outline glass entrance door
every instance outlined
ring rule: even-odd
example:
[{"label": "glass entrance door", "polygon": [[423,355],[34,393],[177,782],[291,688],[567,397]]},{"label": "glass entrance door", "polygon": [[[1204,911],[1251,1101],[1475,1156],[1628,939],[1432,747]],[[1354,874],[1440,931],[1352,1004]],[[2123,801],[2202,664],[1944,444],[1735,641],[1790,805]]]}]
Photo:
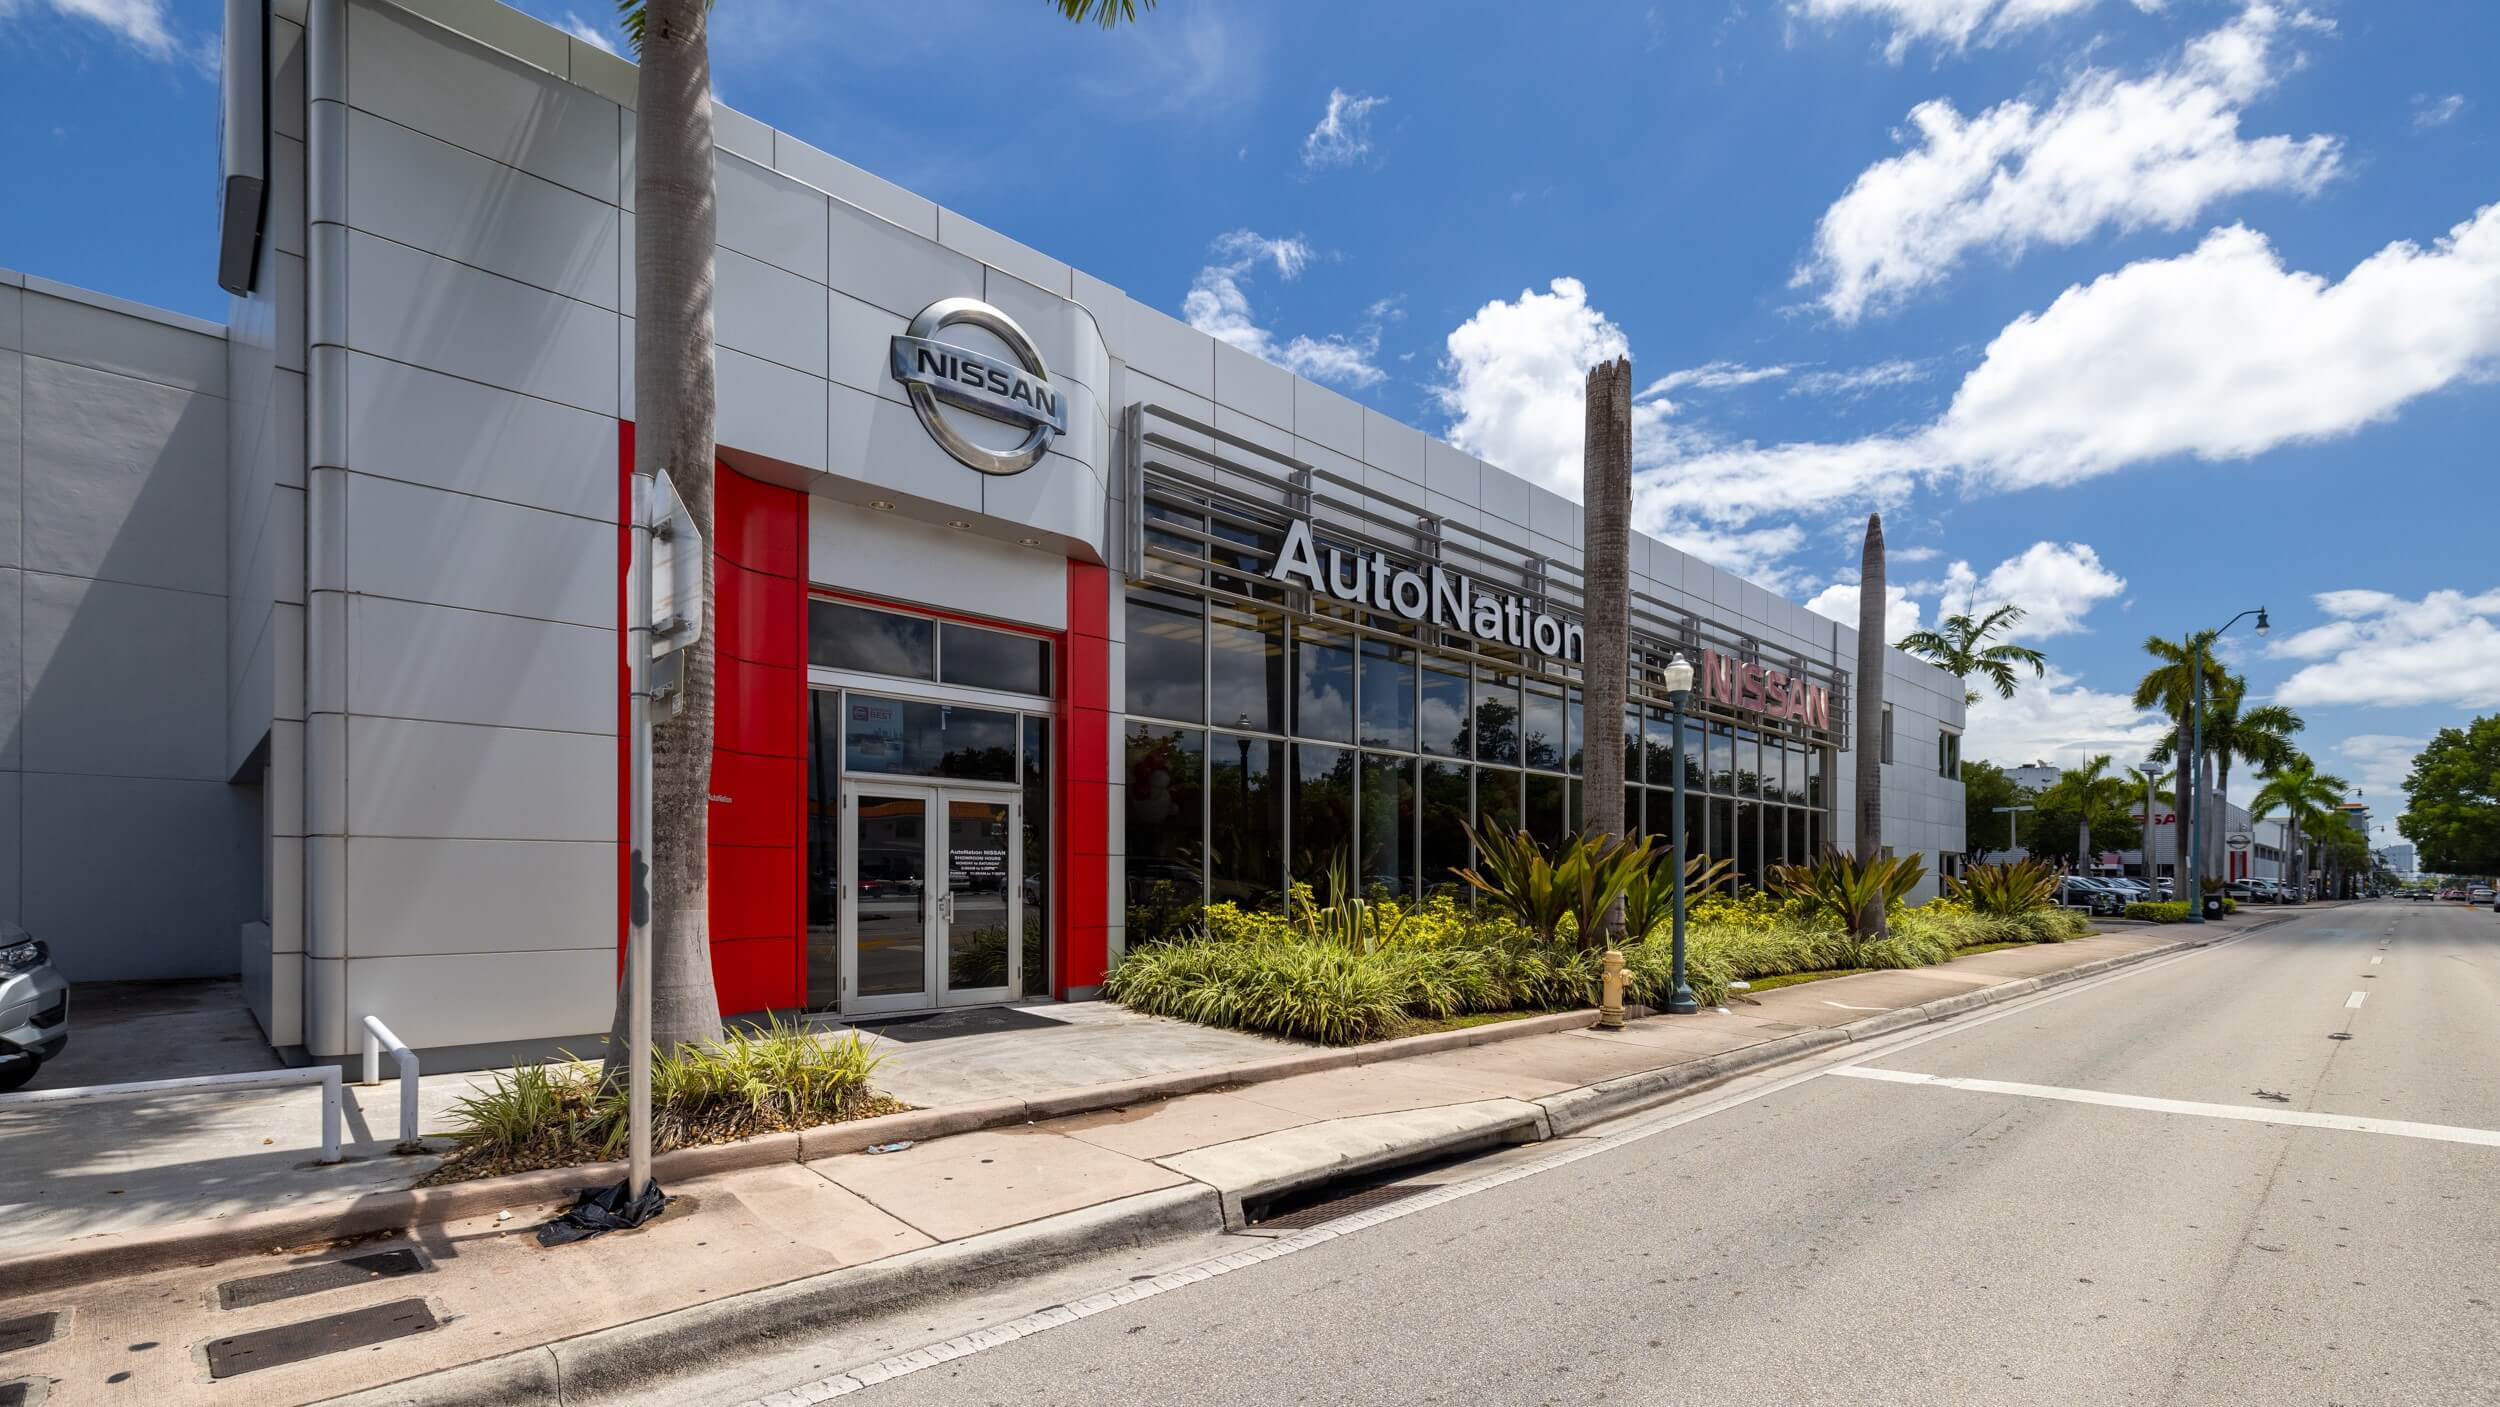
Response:
[{"label": "glass entrance door", "polygon": [[1020,989],[1021,878],[1018,800],[1013,794],[899,784],[880,780],[853,782],[843,789],[840,940],[841,1012],[863,1014],[1012,1000]]}]

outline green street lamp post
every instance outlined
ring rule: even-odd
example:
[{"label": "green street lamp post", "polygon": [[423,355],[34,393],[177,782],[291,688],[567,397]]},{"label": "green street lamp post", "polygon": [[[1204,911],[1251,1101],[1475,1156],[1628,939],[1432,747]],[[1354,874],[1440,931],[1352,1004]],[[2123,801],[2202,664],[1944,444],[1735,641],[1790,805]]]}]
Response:
[{"label": "green street lamp post", "polygon": [[1685,839],[1689,829],[1686,808],[1686,743],[1684,709],[1694,681],[1695,669],[1679,651],[1663,669],[1663,679],[1670,700],[1674,745],[1672,773],[1672,800],[1674,824],[1670,862],[1672,872],[1671,949],[1672,990],[1666,1008],[1672,1014],[1695,1014],[1699,1004],[1686,979],[1686,866]]},{"label": "green street lamp post", "polygon": [[[2187,809],[2181,819],[2186,831],[2184,841],[2185,869],[2182,891],[2188,904],[2186,921],[2197,925],[2204,922],[2201,889],[2202,840],[2197,821],[2201,789],[2201,713],[2203,694],[2203,669],[2206,646],[2203,640],[2192,640],[2188,661],[2191,677],[2186,783]],[[2239,612],[2211,635],[2216,639],[2240,620],[2255,615],[2254,633],[2261,638],[2269,632],[2269,622],[2265,607]]]}]

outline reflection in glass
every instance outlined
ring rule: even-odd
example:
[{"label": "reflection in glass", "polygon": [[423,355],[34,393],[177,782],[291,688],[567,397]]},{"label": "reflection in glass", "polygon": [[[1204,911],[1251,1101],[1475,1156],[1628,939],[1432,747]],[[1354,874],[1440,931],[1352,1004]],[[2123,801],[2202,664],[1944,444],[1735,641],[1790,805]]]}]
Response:
[{"label": "reflection in glass", "polygon": [[1504,769],[1478,769],[1476,773],[1475,802],[1478,832],[1488,833],[1496,826],[1505,834],[1518,830],[1521,824],[1521,773]]},{"label": "reflection in glass", "polygon": [[1126,737],[1126,939],[1130,948],[1180,935],[1195,921],[1202,905],[1202,756],[1205,736],[1197,730],[1132,721]]},{"label": "reflection in glass", "polygon": [[1802,808],[1791,807],[1785,813],[1788,843],[1787,848],[1791,863],[1809,863],[1814,855],[1810,832],[1809,813]]},{"label": "reflection in glass", "polygon": [[1559,771],[1564,761],[1563,699],[1559,687],[1532,679],[1527,685],[1521,735],[1524,760],[1529,767]]},{"label": "reflection in glass", "polygon": [[1567,770],[1576,775],[1583,771],[1586,742],[1583,693],[1577,686],[1567,686],[1565,692],[1565,725],[1564,734],[1567,744]]},{"label": "reflection in glass", "polygon": [[1739,872],[1744,888],[1760,889],[1764,881],[1763,859],[1760,838],[1760,805],[1751,801],[1737,801],[1734,808],[1734,821]]},{"label": "reflection in glass", "polygon": [[1474,680],[1472,734],[1476,759],[1481,761],[1517,765],[1520,759],[1519,728],[1519,676],[1479,671]]},{"label": "reflection in glass", "polygon": [[1827,806],[1824,781],[1829,752],[1819,745],[1809,747],[1805,756],[1806,796],[1809,805],[1818,808]]},{"label": "reflection in glass", "polygon": [[1049,643],[1038,638],[947,622],[941,625],[941,681],[950,684],[1036,695],[1049,694],[1048,667]]},{"label": "reflection in glass", "polygon": [[1420,882],[1426,895],[1444,889],[1455,891],[1463,886],[1451,871],[1470,864],[1469,840],[1464,829],[1471,817],[1470,768],[1458,763],[1428,760],[1422,764]]},{"label": "reflection in glass", "polygon": [[952,798],[947,801],[947,876],[951,914],[943,924],[947,981],[949,991],[1005,989],[1009,979],[1009,944],[1015,935],[1017,896],[1010,891],[1010,805],[1004,801]]},{"label": "reflection in glass", "polygon": [[1023,720],[1023,784],[1020,816],[1022,835],[1023,946],[1020,976],[1021,996],[1048,997],[1053,989],[1049,947],[1050,913],[1050,821],[1049,720],[1028,714]]},{"label": "reflection in glass", "polygon": [[1197,600],[1142,588],[1133,588],[1128,595],[1125,652],[1127,711],[1160,717],[1203,721],[1205,695],[1204,624]]},{"label": "reflection in glass", "polygon": [[1367,747],[1412,751],[1416,748],[1415,650],[1389,641],[1366,638],[1361,645],[1360,707],[1361,711],[1360,742]]},{"label": "reflection in glass", "polygon": [[813,599],[809,603],[809,659],[810,665],[927,680],[933,676],[933,621],[829,600]]},{"label": "reflection in glass", "polygon": [[1421,751],[1438,755],[1464,757],[1469,755],[1468,722],[1469,683],[1463,670],[1445,670],[1426,665],[1421,671],[1421,697],[1418,728]]},{"label": "reflection in glass", "polygon": [[1566,809],[1567,782],[1559,776],[1531,773],[1525,780],[1525,830],[1550,848],[1562,843],[1569,831]]},{"label": "reflection in glass", "polygon": [[855,798],[858,872],[856,883],[857,992],[864,998],[920,995],[927,991],[927,865],[926,800],[920,795],[882,795],[865,791]]},{"label": "reflection in glass", "polygon": [[[1671,715],[1666,709],[1650,708],[1643,711],[1642,749],[1644,754],[1643,777],[1651,785],[1665,785],[1672,782],[1672,774],[1669,769],[1674,756]],[[1627,776],[1632,774],[1627,766]]]},{"label": "reflection in glass", "polygon": [[807,814],[808,875],[805,902],[807,929],[807,1005],[813,1009],[830,1009],[839,1003],[840,842],[839,763],[841,752],[841,695],[831,690],[811,690],[808,695],[809,715],[806,806]]},{"label": "reflection in glass", "polygon": [[1646,832],[1643,814],[1644,789],[1636,785],[1627,784],[1624,789],[1624,832],[1626,836],[1636,836]]},{"label": "reflection in glass", "polygon": [[1402,756],[1363,753],[1360,796],[1362,857],[1359,884],[1366,893],[1377,885],[1400,897],[1415,893],[1416,873],[1415,808],[1415,760]]},{"label": "reflection in glass", "polygon": [[1332,866],[1342,867],[1350,876],[1355,872],[1353,810],[1355,755],[1350,749],[1299,743],[1292,744],[1295,772],[1291,819],[1292,855],[1291,880],[1311,884],[1321,900],[1326,901],[1326,879]]},{"label": "reflection in glass", "polygon": [[1218,733],[1212,737],[1208,756],[1210,820],[1210,902],[1230,901],[1251,908],[1275,905],[1283,890],[1285,793],[1275,764],[1282,745],[1268,740]]},{"label": "reflection in glass", "polygon": [[1726,725],[1714,724],[1708,726],[1706,739],[1707,763],[1710,790],[1723,795],[1732,795],[1735,788],[1733,769],[1733,737]]},{"label": "reflection in glass", "polygon": [[1008,712],[889,698],[854,692],[845,695],[844,771],[849,772],[1005,782],[1016,782],[1017,715]]},{"label": "reflection in glass", "polygon": [[1740,730],[1736,732],[1734,748],[1734,768],[1737,794],[1746,797],[1761,796],[1760,751],[1756,735],[1749,730]]},{"label": "reflection in glass", "polygon": [[1735,804],[1732,800],[1714,797],[1705,803],[1698,799],[1694,801],[1695,810],[1706,814],[1707,823],[1706,852],[1715,859],[1727,860],[1733,864],[1742,862],[1735,827]]},{"label": "reflection in glass", "polygon": [[1285,732],[1285,655],[1283,618],[1275,612],[1250,610],[1211,602],[1208,609],[1210,687],[1209,720],[1218,725],[1263,732]]},{"label": "reflection in glass", "polygon": [[1620,728],[1624,758],[1624,780],[1629,783],[1643,782],[1644,749],[1642,742],[1642,727],[1641,710],[1636,707],[1627,709]]},{"label": "reflection in glass", "polygon": [[1295,669],[1296,687],[1293,730],[1294,735],[1343,742],[1352,741],[1353,657],[1351,638],[1344,633],[1306,624],[1295,627]]}]

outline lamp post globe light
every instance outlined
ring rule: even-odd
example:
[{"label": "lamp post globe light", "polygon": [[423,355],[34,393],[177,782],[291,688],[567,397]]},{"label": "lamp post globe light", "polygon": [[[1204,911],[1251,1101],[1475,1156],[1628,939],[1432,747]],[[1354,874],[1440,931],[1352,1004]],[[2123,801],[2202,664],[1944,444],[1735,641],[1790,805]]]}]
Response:
[{"label": "lamp post globe light", "polygon": [[1674,743],[1671,769],[1674,824],[1670,862],[1672,873],[1671,940],[1672,989],[1666,1008],[1672,1014],[1695,1014],[1699,1004],[1688,983],[1686,968],[1686,864],[1685,841],[1687,830],[1684,708],[1695,679],[1695,669],[1681,652],[1673,655],[1663,671],[1663,681],[1670,700]]},{"label": "lamp post globe light", "polygon": [[[2205,639],[2192,640],[2188,661],[2191,681],[2191,700],[2189,710],[2189,743],[2186,756],[2186,812],[2183,816],[2185,869],[2182,890],[2187,903],[2186,921],[2195,925],[2204,923],[2201,887],[2202,840],[2197,821],[2202,781],[2201,740],[2201,720]],[[2261,638],[2270,631],[2266,608],[2262,607],[2240,612],[2206,638],[2218,638],[2240,620],[2255,615],[2254,633]]]}]

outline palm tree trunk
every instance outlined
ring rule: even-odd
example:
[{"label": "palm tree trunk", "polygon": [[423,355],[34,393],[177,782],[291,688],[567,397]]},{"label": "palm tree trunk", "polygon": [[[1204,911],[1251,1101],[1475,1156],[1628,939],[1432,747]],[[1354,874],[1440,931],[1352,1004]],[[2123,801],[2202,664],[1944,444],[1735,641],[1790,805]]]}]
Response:
[{"label": "palm tree trunk", "polygon": [[[713,347],[713,274],[717,224],[714,133],[707,28],[708,0],[653,0],[646,6],[637,102],[636,187],[635,472],[668,475],[707,544],[713,543],[715,374]],[[721,1027],[708,943],[708,813],[714,728],[714,559],[703,553],[703,624],[700,642],[683,651],[677,715],[653,730],[651,876],[654,1048],[718,1039]],[[621,990],[610,1043],[612,1068],[627,1018],[626,996]]]},{"label": "palm tree trunk", "polygon": [[[1855,725],[1856,857],[1863,864],[1881,853],[1881,743],[1883,724],[1887,576],[1884,537],[1879,514],[1869,514],[1862,553],[1855,689]],[[1857,931],[1863,938],[1876,939],[1888,936],[1888,918],[1879,899],[1858,917]]]},{"label": "palm tree trunk", "polygon": [[[1586,379],[1584,459],[1584,606],[1586,640],[1584,738],[1580,741],[1587,798],[1583,814],[1586,833],[1625,836],[1622,722],[1627,706],[1630,662],[1628,541],[1631,504],[1631,365],[1624,357],[1592,367]],[[1608,945],[1623,936],[1620,901],[1610,906],[1600,929]]]}]

